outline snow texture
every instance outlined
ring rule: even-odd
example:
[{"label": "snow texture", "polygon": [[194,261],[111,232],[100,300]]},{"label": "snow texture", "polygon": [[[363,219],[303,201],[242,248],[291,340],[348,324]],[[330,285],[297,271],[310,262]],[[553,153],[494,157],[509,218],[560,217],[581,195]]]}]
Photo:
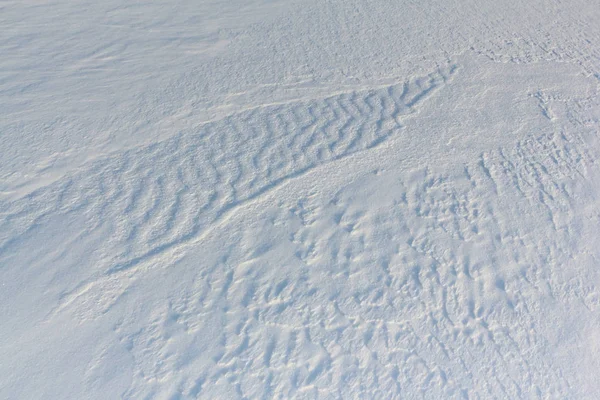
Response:
[{"label": "snow texture", "polygon": [[5,1],[0,3],[0,377],[0,399],[442,399],[600,399],[600,23],[600,4],[591,0],[482,0],[380,1],[329,0],[173,1]]}]

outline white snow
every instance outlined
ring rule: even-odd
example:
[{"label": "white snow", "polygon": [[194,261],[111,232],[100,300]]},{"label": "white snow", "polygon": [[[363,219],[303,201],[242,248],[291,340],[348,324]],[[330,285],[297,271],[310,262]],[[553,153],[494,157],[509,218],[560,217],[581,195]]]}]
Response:
[{"label": "white snow", "polygon": [[425,1],[284,0],[15,1],[0,1],[0,399],[108,399],[413,398],[598,399],[600,395],[600,6],[595,0],[431,0]]}]

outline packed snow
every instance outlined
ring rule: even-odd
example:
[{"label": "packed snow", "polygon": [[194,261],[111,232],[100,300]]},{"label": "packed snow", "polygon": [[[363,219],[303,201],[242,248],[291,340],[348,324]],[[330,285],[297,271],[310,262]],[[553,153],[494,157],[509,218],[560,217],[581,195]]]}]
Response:
[{"label": "packed snow", "polygon": [[107,0],[0,1],[0,399],[599,399],[600,389],[600,4],[595,0],[380,0],[151,0],[143,2]]}]

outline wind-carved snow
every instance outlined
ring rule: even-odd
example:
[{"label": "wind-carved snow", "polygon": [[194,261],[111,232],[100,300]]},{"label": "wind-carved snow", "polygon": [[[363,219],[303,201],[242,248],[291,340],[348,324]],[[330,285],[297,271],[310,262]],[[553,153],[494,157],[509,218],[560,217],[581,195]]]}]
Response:
[{"label": "wind-carved snow", "polygon": [[[90,329],[55,340],[100,341],[84,353],[86,390],[92,393],[96,384],[126,398],[179,395],[184,398],[301,397],[399,397],[416,394],[431,398],[499,394],[513,398],[580,393],[587,381],[576,377],[552,351],[557,344],[586,365],[595,365],[590,357],[551,333],[552,314],[593,313],[600,305],[593,269],[594,249],[579,239],[593,231],[594,212],[584,206],[595,202],[597,194],[589,184],[597,175],[593,137],[583,133],[594,129],[594,84],[569,68],[544,64],[520,70],[462,59],[429,75],[400,84],[337,94],[331,97],[259,107],[199,126],[196,134],[181,134],[165,141],[114,154],[20,200],[4,202],[2,254],[5,265],[28,265],[27,269],[9,268],[6,274],[31,276],[27,280],[45,289],[44,293],[29,297],[8,285],[14,297],[0,301],[30,304],[41,324],[53,325],[67,318]],[[565,322],[581,336],[594,331],[593,325],[574,319]],[[568,81],[561,87],[551,87],[553,70]],[[55,354],[51,345],[46,357],[70,364],[65,355]],[[509,94],[500,84],[510,77],[517,83]],[[454,154],[453,160],[435,160],[444,150]],[[478,121],[464,119],[480,104]],[[116,377],[105,360],[122,366]],[[484,128],[490,137],[486,143],[476,142]],[[43,265],[58,262],[63,268],[44,270]],[[21,357],[34,358],[39,355],[21,350]],[[18,316],[8,312],[7,321],[18,321]]]},{"label": "wind-carved snow", "polygon": [[599,8],[587,1],[463,1],[401,2],[303,1],[202,2],[187,0],[136,3],[84,2],[6,2],[1,7],[0,114],[0,398],[36,399],[453,398],[599,398],[600,337],[600,185]]},{"label": "wind-carved snow", "polygon": [[[111,239],[122,247],[102,261],[108,274],[128,269],[200,234],[241,204],[252,200],[287,180],[307,172],[315,167],[380,145],[402,128],[401,118],[414,111],[415,107],[447,82],[455,72],[457,66],[451,65],[425,77],[386,87],[340,94],[333,97],[260,108],[240,113],[199,127],[197,134],[181,136],[143,148],[125,152],[95,163],[84,170],[12,204],[3,225],[16,224],[29,229],[47,214],[79,212],[90,215],[89,230],[104,229],[110,223]],[[13,237],[0,244],[1,250],[17,237]],[[23,220],[34,221],[32,225],[22,224]],[[106,216],[120,216],[117,221]],[[31,209],[32,203],[40,207]]]}]

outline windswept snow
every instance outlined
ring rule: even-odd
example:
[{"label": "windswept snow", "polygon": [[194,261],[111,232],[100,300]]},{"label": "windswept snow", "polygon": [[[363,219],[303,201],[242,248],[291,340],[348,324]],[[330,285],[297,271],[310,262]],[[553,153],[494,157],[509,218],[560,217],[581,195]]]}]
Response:
[{"label": "windswept snow", "polygon": [[0,397],[4,399],[38,399],[481,398],[595,399],[600,397],[600,57],[600,5],[591,0],[478,1],[231,1],[44,1],[0,3]]}]

